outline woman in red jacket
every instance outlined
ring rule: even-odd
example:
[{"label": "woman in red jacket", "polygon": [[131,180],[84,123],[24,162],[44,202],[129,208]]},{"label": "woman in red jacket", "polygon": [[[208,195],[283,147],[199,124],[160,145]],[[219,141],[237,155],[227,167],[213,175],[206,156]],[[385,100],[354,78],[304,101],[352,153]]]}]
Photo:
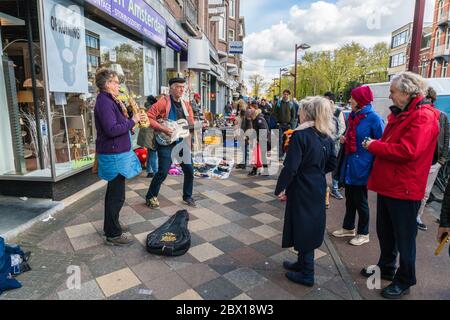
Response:
[{"label": "woman in red jacket", "polygon": [[[409,293],[409,288],[416,284],[415,270],[417,225],[416,219],[425,191],[428,175],[433,157],[439,131],[438,125],[439,113],[425,98],[426,83],[419,75],[408,72],[403,72],[396,75],[391,81],[390,98],[395,105],[390,107],[391,113],[388,117],[388,124],[380,140],[368,140],[362,144],[370,152],[375,155],[375,159],[368,183],[368,189],[378,193],[377,202],[377,232],[381,251],[380,258],[377,265],[381,272],[381,278],[392,281],[390,285],[382,290],[382,296],[391,299],[396,299]],[[361,272],[366,277],[373,275],[365,267]],[[397,270],[396,263],[398,252],[400,256],[400,263]]]}]

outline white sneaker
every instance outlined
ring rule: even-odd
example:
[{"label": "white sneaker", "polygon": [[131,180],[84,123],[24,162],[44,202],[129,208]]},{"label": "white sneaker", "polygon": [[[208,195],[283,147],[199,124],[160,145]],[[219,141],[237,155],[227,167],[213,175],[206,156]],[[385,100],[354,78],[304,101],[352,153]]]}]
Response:
[{"label": "white sneaker", "polygon": [[352,239],[351,239],[349,243],[352,245],[357,246],[359,246],[369,242],[369,235],[362,235],[358,234],[357,236]]},{"label": "white sneaker", "polygon": [[341,228],[342,229],[337,230],[332,233],[332,235],[339,238],[346,237],[355,237],[356,235],[356,233],[355,229],[351,230],[349,230]]}]

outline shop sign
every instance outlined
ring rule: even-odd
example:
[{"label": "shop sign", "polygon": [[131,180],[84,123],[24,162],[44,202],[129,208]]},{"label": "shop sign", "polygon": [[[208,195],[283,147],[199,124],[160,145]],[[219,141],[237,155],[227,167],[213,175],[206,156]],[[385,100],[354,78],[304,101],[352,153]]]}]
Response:
[{"label": "shop sign", "polygon": [[166,20],[143,0],[88,0],[86,1],[133,29],[139,32],[140,34],[149,39],[164,47],[166,44]]},{"label": "shop sign", "polygon": [[83,7],[73,4],[73,2],[65,0],[46,0],[44,3],[44,15],[46,54],[49,64],[48,73],[49,91],[55,92],[78,93],[84,93],[88,92],[87,73],[87,63],[85,39],[84,11]]},{"label": "shop sign", "polygon": [[230,41],[229,44],[229,53],[232,54],[243,54],[243,41]]}]

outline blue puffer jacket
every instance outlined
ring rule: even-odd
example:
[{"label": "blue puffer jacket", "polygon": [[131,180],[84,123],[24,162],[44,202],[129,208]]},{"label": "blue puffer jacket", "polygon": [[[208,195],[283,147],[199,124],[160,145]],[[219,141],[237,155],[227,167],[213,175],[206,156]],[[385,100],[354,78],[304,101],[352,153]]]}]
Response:
[{"label": "blue puffer jacket", "polygon": [[[363,148],[362,143],[367,136],[373,139],[380,139],[384,130],[384,125],[383,121],[379,115],[373,111],[373,106],[370,104],[361,110],[361,114],[367,114],[367,117],[362,119],[359,123],[356,130],[357,142],[357,151],[352,154],[346,155],[342,164],[343,166],[341,172],[341,181],[349,185],[366,185],[371,171],[374,158],[374,156],[365,149]],[[355,113],[351,112],[350,117]]]}]

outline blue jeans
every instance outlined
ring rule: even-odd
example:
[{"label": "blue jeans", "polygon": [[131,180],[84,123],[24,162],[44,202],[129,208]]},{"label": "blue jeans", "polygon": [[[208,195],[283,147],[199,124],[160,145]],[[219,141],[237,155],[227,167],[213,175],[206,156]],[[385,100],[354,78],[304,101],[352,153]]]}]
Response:
[{"label": "blue jeans", "polygon": [[146,169],[147,173],[155,173],[155,175],[158,171],[158,157],[157,152],[156,150],[152,150],[149,148],[147,148],[148,152]]},{"label": "blue jeans", "polygon": [[[158,165],[158,170],[151,183],[146,196],[146,199],[149,199],[153,197],[157,197],[159,193],[161,185],[167,177],[172,161],[171,155],[174,145],[168,146],[161,146],[161,145],[157,147]],[[193,193],[194,173],[192,162],[189,164],[181,163],[181,167],[183,171],[184,175],[183,194],[183,200],[191,198]]]}]

